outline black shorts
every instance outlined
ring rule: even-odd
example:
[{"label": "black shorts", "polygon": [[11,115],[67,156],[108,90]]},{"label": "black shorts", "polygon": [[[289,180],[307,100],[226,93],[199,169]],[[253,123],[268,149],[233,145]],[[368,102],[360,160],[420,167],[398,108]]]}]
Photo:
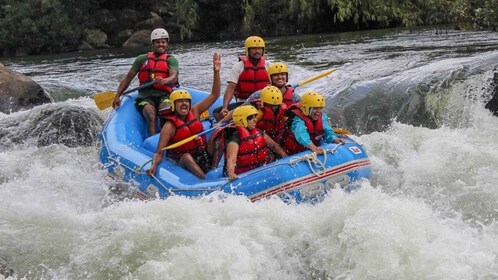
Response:
[{"label": "black shorts", "polygon": [[165,93],[165,94],[153,96],[143,97],[138,96],[135,102],[135,105],[137,109],[140,113],[143,113],[143,110],[146,105],[151,105],[158,109],[160,104],[163,102],[169,102],[169,93]]},{"label": "black shorts", "polygon": [[201,149],[203,150],[198,150],[195,157],[194,158],[195,161],[203,171],[205,173],[207,173],[211,168],[212,162],[212,158],[205,149]]}]

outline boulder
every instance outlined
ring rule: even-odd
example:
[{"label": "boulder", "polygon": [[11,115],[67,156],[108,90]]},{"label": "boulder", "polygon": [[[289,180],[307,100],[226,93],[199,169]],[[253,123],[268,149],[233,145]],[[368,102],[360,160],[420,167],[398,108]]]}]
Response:
[{"label": "boulder", "polygon": [[63,103],[55,103],[37,107],[32,110],[24,112],[11,117],[2,118],[0,121],[0,150],[5,150],[20,144],[38,146],[38,147],[47,146],[53,144],[62,144],[69,147],[88,146],[95,145],[102,125],[102,120],[95,111],[80,107]]},{"label": "boulder", "polygon": [[41,86],[28,77],[20,73],[8,69],[4,67],[0,67],[0,111],[7,114],[24,109],[29,109],[35,106],[52,102],[51,98],[45,92]]},{"label": "boulder", "polygon": [[485,108],[489,110],[493,113],[493,115],[498,117],[498,73],[495,72],[494,74],[493,81],[491,85],[492,89],[493,88],[491,96],[493,97],[486,103]]},{"label": "boulder", "polygon": [[94,48],[109,48],[109,45],[105,42],[107,42],[107,34],[102,31],[98,29],[90,29],[85,31],[86,37],[85,36],[85,41]]},{"label": "boulder", "polygon": [[135,32],[123,45],[124,48],[134,48],[146,46],[151,46],[150,37],[151,30],[147,29],[143,29],[145,30],[140,30]]}]

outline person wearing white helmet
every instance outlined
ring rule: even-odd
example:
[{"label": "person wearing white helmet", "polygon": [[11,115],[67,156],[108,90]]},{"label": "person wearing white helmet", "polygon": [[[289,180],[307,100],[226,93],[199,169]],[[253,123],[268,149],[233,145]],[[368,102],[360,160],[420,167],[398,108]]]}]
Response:
[{"label": "person wearing white helmet", "polygon": [[131,82],[138,73],[140,86],[155,80],[155,83],[150,87],[139,90],[139,94],[136,100],[135,104],[137,108],[143,115],[147,122],[149,137],[157,133],[157,123],[158,111],[167,108],[169,104],[168,98],[174,87],[178,87],[178,82],[179,64],[177,59],[166,51],[169,45],[169,34],[164,28],[156,28],[151,32],[150,39],[152,46],[152,51],[148,53],[137,56],[130,69],[127,74],[119,84],[116,96],[113,103],[113,108],[118,108],[120,105],[120,98],[125,90],[128,88]]},{"label": "person wearing white helmet", "polygon": [[[232,110],[243,103],[253,92],[263,88],[270,83],[267,70],[268,67],[266,59],[264,55],[265,47],[265,42],[260,36],[249,36],[245,41],[244,45],[245,51],[245,56],[240,56],[238,62],[233,65],[228,77],[228,84],[223,99],[223,106],[214,110],[214,116],[218,121],[228,114],[229,110]],[[237,103],[230,104],[234,96],[236,99]]]}]

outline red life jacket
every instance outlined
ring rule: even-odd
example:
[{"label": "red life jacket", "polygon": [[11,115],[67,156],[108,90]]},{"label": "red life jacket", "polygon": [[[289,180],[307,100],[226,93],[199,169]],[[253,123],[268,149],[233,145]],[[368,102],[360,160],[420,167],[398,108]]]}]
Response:
[{"label": "red life jacket", "polygon": [[270,152],[267,146],[263,135],[261,131],[256,128],[250,131],[247,128],[239,126],[234,127],[239,132],[240,140],[238,153],[234,173],[239,174],[253,169],[266,164],[270,162]]},{"label": "red life jacket", "polygon": [[293,101],[293,97],[294,89],[292,86],[286,86],[286,91],[283,95],[283,103],[284,103],[289,107],[296,102]]},{"label": "red life jacket", "polygon": [[280,143],[285,125],[285,121],[286,119],[284,115],[285,111],[287,111],[287,106],[282,103],[279,108],[276,114],[271,110],[269,106],[265,106],[259,109],[258,111],[262,112],[262,118],[257,122],[256,127],[263,131],[271,137],[275,142]]},{"label": "red life jacket", "polygon": [[293,104],[289,109],[289,119],[286,126],[283,138],[283,147],[289,155],[298,153],[307,150],[307,148],[298,143],[295,136],[290,129],[290,125],[292,120],[296,116],[300,118],[305,122],[306,128],[311,140],[314,145],[319,146],[324,131],[323,128],[322,117],[315,121],[314,121],[309,117],[304,115],[300,108],[300,104]]},{"label": "red life jacket", "polygon": [[250,59],[246,56],[242,56],[238,59],[244,62],[244,69],[239,78],[234,94],[235,97],[241,99],[247,99],[253,92],[261,89],[270,84],[268,73],[265,66],[266,57],[263,55],[255,66]]},{"label": "red life jacket", "polygon": [[[164,119],[172,121],[176,129],[175,135],[171,138],[170,144],[173,144],[203,131],[203,126],[201,122],[197,120],[191,111],[190,111],[187,116],[186,122],[176,116],[176,114],[169,115],[164,117]],[[175,148],[169,149],[167,155],[174,160],[178,161],[184,153],[189,153],[195,158],[197,151],[201,150],[205,150],[207,148],[205,134],[199,137],[180,146]]]},{"label": "red life jacket", "polygon": [[[153,52],[149,52],[146,61],[142,65],[139,70],[138,76],[140,85],[142,85],[151,81],[156,77],[160,77],[165,78],[169,77],[169,69],[167,61],[169,54],[164,53],[159,56],[155,56],[157,55]],[[171,93],[174,90],[170,86],[154,84],[152,87],[153,88]]]}]

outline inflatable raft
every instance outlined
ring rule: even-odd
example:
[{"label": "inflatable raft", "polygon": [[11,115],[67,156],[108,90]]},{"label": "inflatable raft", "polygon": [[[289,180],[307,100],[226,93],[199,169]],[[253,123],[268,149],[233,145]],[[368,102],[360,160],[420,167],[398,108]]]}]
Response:
[{"label": "inflatable raft", "polygon": [[[340,145],[327,143],[322,146],[327,152],[323,155],[317,156],[308,151],[277,160],[269,164],[238,175],[238,179],[230,182],[223,174],[223,159],[216,169],[208,172],[204,180],[197,177],[167,158],[158,166],[155,176],[147,176],[144,171],[149,168],[152,157],[156,150],[160,134],[148,137],[146,122],[134,105],[137,91],[124,97],[119,110],[113,110],[104,124],[99,138],[100,150],[100,161],[110,176],[119,182],[124,182],[133,188],[136,197],[143,199],[166,198],[171,195],[180,195],[190,197],[197,197],[218,191],[231,194],[247,196],[251,201],[255,201],[277,195],[285,201],[293,202],[318,201],[332,188],[344,188],[348,190],[358,186],[358,181],[371,175],[370,162],[367,154],[363,147],[346,135],[340,135],[347,143]],[[203,99],[209,93],[191,88],[183,88],[191,92],[193,104]],[[213,121],[210,117],[203,121],[204,129],[211,129]],[[210,109],[210,116],[214,108],[222,105],[221,97]]]}]

